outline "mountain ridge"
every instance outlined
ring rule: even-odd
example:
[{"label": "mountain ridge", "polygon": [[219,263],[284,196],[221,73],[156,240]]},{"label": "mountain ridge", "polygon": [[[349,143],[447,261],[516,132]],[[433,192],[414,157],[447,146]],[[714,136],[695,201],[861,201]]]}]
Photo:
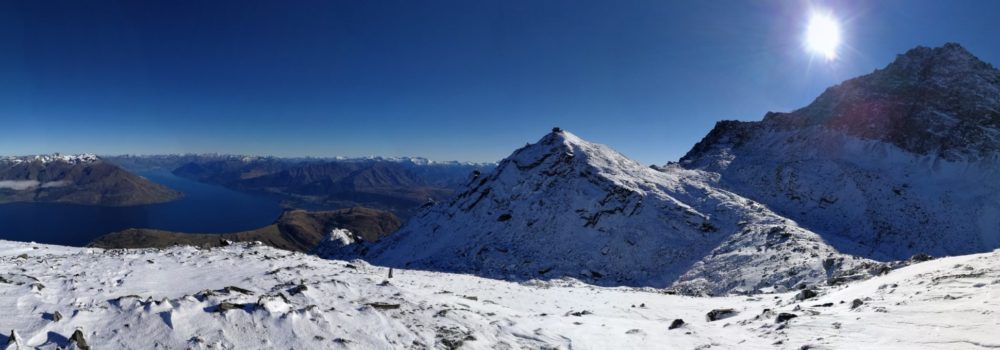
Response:
[{"label": "mountain ridge", "polygon": [[770,288],[789,289],[801,283],[820,283],[835,275],[866,266],[868,261],[845,256],[828,246],[820,237],[744,198],[707,186],[706,173],[677,168],[665,173],[648,168],[603,145],[587,142],[566,131],[555,129],[535,143],[516,150],[490,173],[472,176],[467,187],[449,200],[429,207],[406,223],[398,232],[376,243],[348,246],[327,257],[346,258],[358,256],[380,265],[470,273],[494,278],[517,279],[576,277],[598,285],[670,286],[689,294],[714,294]]},{"label": "mountain ridge", "polygon": [[680,166],[719,174],[716,185],[760,202],[825,237],[838,237],[861,244],[865,248],[841,247],[843,251],[880,260],[903,259],[914,254],[953,255],[980,252],[1000,246],[1000,185],[995,180],[1000,174],[1000,71],[980,60],[956,43],[937,48],[917,47],[900,56],[885,68],[829,88],[808,106],[789,113],[769,113],[759,122],[721,121],[679,161]]}]

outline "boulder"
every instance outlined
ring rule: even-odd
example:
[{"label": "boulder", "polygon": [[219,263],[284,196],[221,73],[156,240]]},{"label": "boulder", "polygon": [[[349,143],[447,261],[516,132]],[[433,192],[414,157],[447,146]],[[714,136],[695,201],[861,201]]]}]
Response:
[{"label": "boulder", "polygon": [[797,294],[795,298],[798,300],[804,300],[813,298],[817,296],[818,294],[814,291],[809,289],[805,289],[803,290],[802,290]]},{"label": "boulder", "polygon": [[668,328],[668,330],[669,330],[675,329],[681,327],[686,323],[681,319],[676,319],[672,321]]},{"label": "boulder", "polygon": [[798,317],[796,314],[788,313],[779,313],[776,319],[776,323],[783,323],[791,319]]},{"label": "boulder", "polygon": [[69,339],[71,342],[76,344],[77,348],[84,350],[89,350],[90,346],[87,343],[81,330],[77,328],[74,332]]},{"label": "boulder", "polygon": [[707,313],[706,316],[707,321],[710,322],[731,317],[736,315],[739,313],[733,309],[714,309]]}]

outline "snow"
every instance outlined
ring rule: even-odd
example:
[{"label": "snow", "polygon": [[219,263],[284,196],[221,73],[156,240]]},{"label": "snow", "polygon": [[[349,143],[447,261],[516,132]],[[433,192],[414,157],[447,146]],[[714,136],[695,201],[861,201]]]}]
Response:
[{"label": "snow", "polygon": [[[469,349],[556,348],[593,349],[670,348],[798,349],[807,344],[814,348],[957,349],[1000,346],[1000,336],[994,331],[1000,324],[1000,251],[935,260],[905,267],[867,281],[819,289],[817,298],[798,301],[794,293],[706,298],[664,294],[656,289],[593,286],[569,279],[517,283],[456,274],[396,269],[392,279],[387,280],[388,269],[359,262],[334,261],[253,244],[239,244],[207,250],[181,246],[162,250],[103,250],[0,241],[0,327],[1,339],[16,330],[23,348],[68,347],[70,335],[78,328],[92,348],[342,348],[365,349],[402,348],[449,348],[459,343]],[[706,312],[732,307],[738,315],[713,322],[706,321]],[[778,312],[798,315],[783,325],[774,322]],[[668,325],[678,317],[686,322],[681,328],[668,330]],[[216,310],[223,303],[243,304],[223,313]],[[862,306],[851,309],[853,299],[864,299]],[[63,316],[58,322],[52,319],[56,311]]]}]

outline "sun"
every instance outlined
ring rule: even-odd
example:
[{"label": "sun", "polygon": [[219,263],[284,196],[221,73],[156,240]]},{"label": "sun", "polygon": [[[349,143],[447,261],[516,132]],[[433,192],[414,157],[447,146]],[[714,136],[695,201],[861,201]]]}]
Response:
[{"label": "sun", "polygon": [[829,61],[837,58],[837,51],[841,43],[841,35],[840,26],[836,18],[828,14],[818,13],[813,13],[808,23],[805,39],[805,43],[808,50],[816,54],[821,54]]}]

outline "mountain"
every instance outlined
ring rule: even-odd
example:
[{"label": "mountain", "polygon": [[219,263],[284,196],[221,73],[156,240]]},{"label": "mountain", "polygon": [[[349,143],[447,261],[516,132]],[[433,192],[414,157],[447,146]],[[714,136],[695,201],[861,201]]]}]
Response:
[{"label": "mountain", "polygon": [[182,194],[133,174],[94,155],[56,155],[0,158],[0,202],[57,202],[94,205],[117,206],[127,206],[166,202],[179,198]]},{"label": "mountain", "polygon": [[[680,160],[680,166],[718,174],[713,184],[759,202],[822,236],[843,252],[882,260],[901,259],[917,253],[953,255],[987,251],[1000,246],[1000,130],[1000,71],[976,58],[957,43],[935,48],[918,47],[906,52],[885,68],[829,88],[808,106],[789,113],[768,113],[761,122],[722,121]],[[837,243],[846,241],[857,243],[849,245]]]},{"label": "mountain", "polygon": [[240,244],[208,249],[181,246],[162,249],[110,250],[0,241],[0,342],[7,349],[74,349],[82,341],[94,349],[247,349],[270,348],[295,349],[338,348],[365,349],[579,349],[978,349],[998,346],[996,325],[1000,304],[1000,252],[929,260],[857,283],[813,289],[815,296],[797,291],[752,297],[738,296],[704,298],[664,294],[658,290],[621,287],[606,288],[565,280],[520,283],[438,272],[396,269],[389,279],[389,269],[354,261],[334,261],[260,245]]},{"label": "mountain", "polygon": [[375,241],[396,231],[401,224],[400,219],[388,212],[366,208],[349,208],[330,211],[312,212],[301,210],[285,211],[273,224],[257,229],[243,232],[218,234],[198,234],[174,232],[151,229],[134,228],[101,236],[91,242],[88,246],[103,248],[162,248],[178,245],[190,245],[206,247],[220,246],[232,242],[251,242],[258,241],[270,246],[282,249],[305,252],[313,249],[332,231],[344,232],[353,240]]},{"label": "mountain", "polygon": [[420,206],[428,202],[447,198],[472,172],[490,168],[490,164],[480,164],[449,162],[434,162],[418,159],[381,159],[300,160],[273,158],[245,158],[202,161],[188,163],[174,170],[176,175],[201,181],[218,184],[238,190],[267,193],[285,198],[289,206],[332,208],[366,206],[391,211],[404,218],[413,215]]},{"label": "mountain", "polygon": [[733,193],[712,188],[709,173],[675,168],[666,173],[643,166],[603,145],[588,142],[568,132],[556,129],[537,142],[520,149],[501,162],[492,173],[471,176],[465,188],[448,200],[435,204],[409,220],[397,233],[375,243],[348,246],[326,256],[348,258],[356,255],[379,265],[469,273],[498,278],[517,279],[576,277],[595,284],[666,287],[672,285],[687,292],[716,294],[732,291],[756,291],[773,287],[784,289],[801,284],[817,283],[857,267],[873,267],[870,262],[841,255],[817,235],[773,213],[765,207]]}]

